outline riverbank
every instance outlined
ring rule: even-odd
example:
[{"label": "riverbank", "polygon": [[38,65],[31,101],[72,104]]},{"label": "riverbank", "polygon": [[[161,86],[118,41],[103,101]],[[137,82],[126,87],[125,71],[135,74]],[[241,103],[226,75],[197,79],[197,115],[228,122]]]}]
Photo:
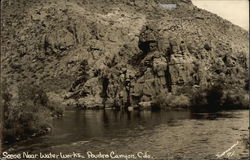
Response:
[{"label": "riverbank", "polygon": [[3,100],[3,128],[2,132],[3,136],[3,143],[13,143],[24,140],[30,137],[35,137],[44,135],[48,133],[52,130],[52,123],[53,119],[61,117],[64,109],[58,106],[58,104],[52,103],[48,98],[46,93],[40,86],[32,85],[25,83],[19,83],[18,85],[6,86],[8,85],[1,84],[3,91],[1,95]]},{"label": "riverbank", "polygon": [[190,89],[190,94],[175,94],[169,93],[165,94],[161,93],[157,94],[152,100],[148,101],[139,101],[135,104],[128,104],[125,106],[119,106],[118,104],[114,103],[107,104],[107,103],[96,104],[94,100],[90,98],[89,102],[93,100],[93,105],[90,106],[82,104],[81,102],[76,99],[72,98],[68,99],[66,95],[61,95],[53,93],[49,93],[49,98],[62,106],[69,109],[91,110],[104,109],[129,110],[203,110],[207,111],[211,110],[212,111],[228,110],[249,109],[249,95],[247,89],[237,89],[235,90],[233,86],[231,86],[224,82],[224,84],[218,84],[208,88],[200,89]]},{"label": "riverbank", "polygon": [[[62,92],[57,92],[57,94],[51,92],[47,93],[38,86],[34,86],[25,84],[20,84],[14,88],[14,86],[5,88],[5,93],[3,94],[5,114],[4,133],[5,143],[14,143],[32,137],[42,136],[48,134],[53,129],[52,124],[53,119],[62,118],[64,110],[72,111],[77,110],[110,110],[110,109],[118,111],[149,111],[180,111],[203,112],[219,112],[229,110],[234,110],[249,109],[248,102],[248,95],[243,96],[236,93],[229,92],[221,87],[214,87],[210,89],[204,90],[198,94],[189,94],[193,96],[175,95],[170,94],[166,95],[160,94],[152,101],[144,102],[139,102],[138,105],[133,105],[126,107],[110,105],[106,107],[101,106],[89,107],[76,103],[77,101],[68,100]],[[241,99],[241,97],[245,97],[245,99]]]}]

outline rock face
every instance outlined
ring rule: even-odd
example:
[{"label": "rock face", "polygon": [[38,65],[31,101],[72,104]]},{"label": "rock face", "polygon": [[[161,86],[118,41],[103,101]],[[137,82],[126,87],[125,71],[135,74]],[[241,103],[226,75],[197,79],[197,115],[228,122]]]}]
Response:
[{"label": "rock face", "polygon": [[[144,0],[95,0],[74,0],[63,1],[48,0],[41,2],[32,0],[22,1],[3,2],[3,27],[2,31],[3,37],[2,48],[3,52],[2,59],[2,77],[9,85],[16,85],[20,82],[25,81],[42,86],[50,95],[60,95],[58,99],[64,104],[91,108],[142,106],[147,107],[152,104],[161,103],[159,99],[168,100],[163,104],[177,106],[200,105],[201,101],[197,102],[197,95],[202,95],[206,100],[212,87],[220,85],[223,93],[219,102],[222,105],[234,104],[233,100],[229,104],[230,97],[237,98],[237,105],[242,106],[247,104],[248,68],[248,32],[213,14],[194,6],[190,0],[154,0],[150,1]],[[163,7],[162,4],[176,4],[176,8],[169,10]],[[185,100],[186,104],[181,103],[177,104],[172,102],[178,102],[178,96]],[[232,91],[239,94],[235,97]],[[13,10],[18,11],[13,14]]]}]

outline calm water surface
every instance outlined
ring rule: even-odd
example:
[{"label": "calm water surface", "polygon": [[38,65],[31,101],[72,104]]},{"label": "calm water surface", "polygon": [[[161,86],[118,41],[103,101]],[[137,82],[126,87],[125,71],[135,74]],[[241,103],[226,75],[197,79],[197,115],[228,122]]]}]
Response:
[{"label": "calm water surface", "polygon": [[[65,154],[70,154],[74,152],[82,154],[87,160],[87,152],[90,151],[94,154],[110,154],[113,150],[115,154],[131,155],[135,155],[139,152],[147,153],[153,159],[217,159],[216,154],[222,153],[235,144],[237,145],[229,152],[234,154],[230,156],[226,155],[220,158],[236,159],[240,159],[244,157],[248,157],[248,150],[244,141],[249,135],[248,129],[249,123],[249,113],[247,110],[243,111],[231,111],[212,113],[193,113],[189,111],[157,112],[144,111],[140,112],[135,111],[131,112],[127,112],[108,110],[100,111],[67,111],[62,119],[54,120],[53,125],[54,127],[51,133],[45,136],[35,138],[20,142],[11,147],[12,153],[21,153],[25,151],[32,153],[57,153],[61,152]],[[6,146],[6,150],[11,149]]]}]

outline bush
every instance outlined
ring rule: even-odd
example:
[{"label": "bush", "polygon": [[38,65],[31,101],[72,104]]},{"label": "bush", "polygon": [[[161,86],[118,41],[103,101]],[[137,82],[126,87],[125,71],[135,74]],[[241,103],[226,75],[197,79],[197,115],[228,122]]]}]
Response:
[{"label": "bush", "polygon": [[228,108],[238,108],[236,109],[248,108],[249,106],[249,94],[243,89],[241,90],[228,90],[224,91],[223,102],[222,100],[223,106],[224,106]]},{"label": "bush", "polygon": [[[45,133],[50,130],[52,122],[51,111],[51,107],[46,94],[39,86],[31,86],[26,84],[22,84],[17,87],[12,86],[8,88],[4,87],[2,91],[2,97],[4,101],[4,123],[3,132],[4,140],[10,143],[19,140],[24,139],[32,135],[41,135]],[[2,86],[7,86],[6,84]]]},{"label": "bush", "polygon": [[186,96],[181,94],[182,95],[173,95],[170,93],[167,94],[161,93],[157,95],[156,95],[153,102],[153,107],[156,108],[157,106],[161,109],[169,110],[170,109],[182,108],[186,108],[190,106],[190,101],[189,97]]},{"label": "bush", "polygon": [[206,94],[207,104],[213,106],[220,106],[222,101],[223,93],[223,89],[222,85],[215,85],[213,86],[206,91]]},{"label": "bush", "polygon": [[182,108],[186,108],[190,106],[191,102],[190,104],[190,100],[189,97],[188,97],[184,95],[179,95],[177,96],[173,96],[169,99],[171,100],[169,104],[169,106]]},{"label": "bush", "polygon": [[217,109],[215,110],[222,109],[234,109],[232,108],[238,109],[247,108],[249,104],[249,96],[247,92],[242,87],[242,89],[235,87],[227,85],[223,85],[222,83],[217,83],[207,88],[198,90],[192,93],[193,97],[191,103],[192,101],[192,105],[194,108],[198,107],[208,109]]}]

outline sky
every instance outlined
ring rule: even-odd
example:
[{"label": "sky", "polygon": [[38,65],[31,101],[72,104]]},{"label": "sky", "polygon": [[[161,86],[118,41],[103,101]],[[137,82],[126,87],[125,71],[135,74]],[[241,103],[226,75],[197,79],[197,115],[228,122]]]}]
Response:
[{"label": "sky", "polygon": [[221,17],[228,20],[233,23],[249,31],[249,0],[192,0],[193,4],[200,8],[204,9],[216,14]]}]

